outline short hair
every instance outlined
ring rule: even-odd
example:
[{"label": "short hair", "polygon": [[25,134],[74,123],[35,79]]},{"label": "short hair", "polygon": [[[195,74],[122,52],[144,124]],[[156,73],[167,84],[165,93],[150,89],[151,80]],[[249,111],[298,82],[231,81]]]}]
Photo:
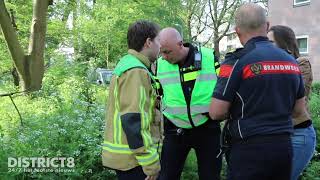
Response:
[{"label": "short hair", "polygon": [[287,51],[290,53],[297,59],[300,55],[298,47],[298,45],[294,31],[290,28],[286,26],[280,25],[275,25],[277,26],[272,26],[269,30],[269,32],[272,31],[274,36],[274,39],[278,47]]},{"label": "short hair", "polygon": [[144,44],[149,37],[152,40],[157,36],[160,30],[160,27],[155,23],[148,21],[144,20],[140,20],[130,25],[127,34],[127,41],[128,47],[129,49],[133,49],[139,52],[143,49]]},{"label": "short hair", "polygon": [[236,11],[235,20],[236,26],[245,31],[246,32],[252,32],[259,29],[260,28],[267,22],[266,13],[265,9],[264,9],[260,6],[256,4],[251,3],[247,3],[243,5]]}]

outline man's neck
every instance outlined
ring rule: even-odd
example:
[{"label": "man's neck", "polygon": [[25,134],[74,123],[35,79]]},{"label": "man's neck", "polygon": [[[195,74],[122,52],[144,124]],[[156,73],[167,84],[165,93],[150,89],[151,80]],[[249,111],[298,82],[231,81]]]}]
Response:
[{"label": "man's neck", "polygon": [[250,39],[261,36],[263,37],[267,37],[268,36],[264,33],[250,33],[252,34],[248,34],[244,36],[242,41],[241,42],[244,47],[245,45]]},{"label": "man's neck", "polygon": [[180,66],[183,66],[186,61],[190,48],[188,47],[183,46],[182,52],[183,56],[180,62],[179,63]]}]

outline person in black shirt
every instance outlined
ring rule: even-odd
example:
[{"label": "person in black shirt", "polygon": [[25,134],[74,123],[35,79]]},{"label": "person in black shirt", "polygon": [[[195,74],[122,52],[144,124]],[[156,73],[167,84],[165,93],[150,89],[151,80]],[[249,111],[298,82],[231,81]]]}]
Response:
[{"label": "person in black shirt", "polygon": [[283,50],[274,46],[267,38],[267,32],[269,25],[266,19],[265,10],[258,5],[249,3],[241,6],[237,11],[235,16],[236,24],[236,32],[244,48],[236,51],[227,55],[221,66],[221,71],[213,95],[212,102],[210,108],[210,115],[212,119],[217,120],[228,118],[227,125],[227,131],[230,137],[229,142],[230,148],[228,155],[228,173],[227,178],[230,180],[290,180],[292,153],[292,146],[290,136],[293,130],[292,118],[304,112],[305,110],[304,87],[300,71],[297,63],[295,59]]}]

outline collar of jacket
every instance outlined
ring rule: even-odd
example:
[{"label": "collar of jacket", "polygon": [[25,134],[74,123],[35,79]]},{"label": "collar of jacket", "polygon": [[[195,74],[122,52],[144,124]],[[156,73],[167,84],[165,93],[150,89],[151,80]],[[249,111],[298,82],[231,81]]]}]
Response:
[{"label": "collar of jacket", "polygon": [[151,65],[151,64],[148,58],[142,54],[132,49],[130,49],[129,48],[128,53],[136,57],[149,69]]},{"label": "collar of jacket", "polygon": [[298,59],[297,57],[297,61],[302,64],[308,62],[309,61],[308,57],[304,56],[300,56]]},{"label": "collar of jacket", "polygon": [[245,43],[244,48],[246,48],[246,46],[252,46],[250,45],[257,43],[255,42],[265,41],[269,41],[269,39],[265,36],[258,36],[254,37],[248,40],[246,44]]}]

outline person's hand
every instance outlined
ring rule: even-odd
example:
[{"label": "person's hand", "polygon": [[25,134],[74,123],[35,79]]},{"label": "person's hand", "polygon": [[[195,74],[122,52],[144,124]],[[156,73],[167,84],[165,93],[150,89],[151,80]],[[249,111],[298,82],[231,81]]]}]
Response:
[{"label": "person's hand", "polygon": [[157,175],[149,176],[146,177],[145,180],[157,180],[158,174]]}]

